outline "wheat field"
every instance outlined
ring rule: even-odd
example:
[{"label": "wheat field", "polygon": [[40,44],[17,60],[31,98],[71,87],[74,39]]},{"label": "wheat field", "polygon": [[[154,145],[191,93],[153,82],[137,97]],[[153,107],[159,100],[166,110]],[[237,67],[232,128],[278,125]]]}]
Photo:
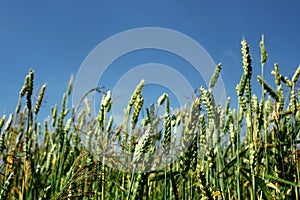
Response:
[{"label": "wheat field", "polygon": [[[34,71],[30,70],[21,89],[19,100],[14,113],[0,118],[0,186],[0,199],[102,199],[154,199],[239,199],[300,199],[300,152],[299,146],[300,118],[299,85],[300,65],[290,78],[281,74],[278,65],[274,64],[274,70],[265,72],[264,66],[268,58],[263,37],[260,44],[261,52],[261,74],[257,78],[257,84],[261,85],[261,97],[251,89],[252,72],[252,60],[249,47],[245,39],[241,41],[243,72],[239,83],[236,88],[237,105],[231,105],[229,97],[225,107],[215,104],[212,90],[222,72],[222,65],[218,64],[208,87],[199,87],[200,95],[194,97],[190,105],[173,113],[170,109],[170,100],[168,94],[163,94],[156,103],[164,111],[164,115],[158,115],[155,105],[146,109],[147,116],[141,119],[140,114],[144,104],[143,91],[144,81],[140,82],[132,96],[124,113],[124,122],[116,126],[110,111],[114,104],[109,91],[100,91],[102,96],[101,104],[96,117],[93,117],[90,102],[83,97],[80,107],[69,107],[68,101],[72,93],[73,78],[71,78],[61,103],[52,106],[49,117],[42,121],[37,120],[47,86],[43,85],[37,98],[33,98],[34,88]],[[105,154],[117,144],[127,155]],[[265,81],[263,73],[271,73],[274,77],[275,88]],[[174,157],[172,151],[176,145],[180,151]],[[125,160],[128,164],[127,170],[121,165]],[[169,155],[173,155],[169,160],[163,160]],[[179,134],[180,139],[174,142]],[[160,164],[160,168],[152,169]]]}]

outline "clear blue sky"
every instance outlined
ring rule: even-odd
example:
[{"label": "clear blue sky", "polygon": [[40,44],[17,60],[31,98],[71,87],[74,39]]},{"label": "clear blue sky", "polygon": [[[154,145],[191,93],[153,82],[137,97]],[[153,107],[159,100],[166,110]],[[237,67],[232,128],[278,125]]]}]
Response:
[{"label": "clear blue sky", "polygon": [[[200,0],[180,1],[176,0],[128,1],[80,1],[76,0],[68,1],[0,1],[0,66],[1,70],[0,77],[0,114],[7,114],[14,111],[19,92],[24,82],[24,78],[30,68],[34,68],[36,77],[35,85],[40,86],[47,82],[46,99],[45,105],[49,106],[56,103],[60,104],[62,95],[66,87],[71,74],[75,74],[83,61],[91,50],[102,41],[115,34],[129,29],[143,27],[162,27],[179,31],[191,37],[203,46],[216,63],[223,62],[222,75],[228,95],[235,95],[235,86],[239,81],[243,70],[241,62],[240,43],[241,38],[245,36],[250,46],[253,59],[254,75],[253,82],[256,82],[256,77],[260,72],[260,54],[258,45],[263,32],[269,57],[266,68],[268,74],[273,68],[273,62],[279,63],[281,72],[285,75],[292,75],[295,70],[300,63],[300,28],[299,17],[300,3],[296,0],[281,1],[277,0],[269,1],[210,1]],[[135,58],[129,55],[129,59],[139,59],[139,64],[144,63],[138,53]]]}]

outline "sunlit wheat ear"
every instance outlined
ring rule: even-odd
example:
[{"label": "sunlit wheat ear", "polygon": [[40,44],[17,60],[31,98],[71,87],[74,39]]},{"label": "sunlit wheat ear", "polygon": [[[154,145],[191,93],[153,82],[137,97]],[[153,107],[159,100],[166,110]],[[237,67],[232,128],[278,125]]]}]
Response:
[{"label": "sunlit wheat ear", "polygon": [[111,133],[112,129],[113,122],[113,118],[111,115],[108,121],[107,128],[106,126],[106,131],[109,135]]},{"label": "sunlit wheat ear", "polygon": [[224,125],[223,130],[224,134],[225,133],[229,130],[229,125],[230,123],[233,119],[232,115],[232,111],[228,111],[230,112],[226,115],[227,117],[227,118]]},{"label": "sunlit wheat ear", "polygon": [[80,111],[78,115],[78,120],[76,129],[78,130],[82,130],[83,127],[86,123],[86,109],[85,111],[84,109]]},{"label": "sunlit wheat ear", "polygon": [[4,127],[4,131],[7,132],[11,126],[12,124],[13,119],[13,115],[11,114],[10,114],[6,123]]},{"label": "sunlit wheat ear", "polygon": [[4,114],[0,120],[0,152],[2,153],[4,149],[4,145],[5,135],[6,134],[2,133],[2,131],[1,131],[5,121],[6,117]]},{"label": "sunlit wheat ear", "polygon": [[249,130],[252,126],[251,111],[252,110],[247,110],[245,116],[245,117],[246,126]]},{"label": "sunlit wheat ear", "polygon": [[123,131],[123,137],[122,148],[124,149],[128,148],[126,146],[128,142],[128,136],[129,138],[128,129],[128,125],[132,108],[136,101],[138,97],[141,97],[141,92],[144,85],[145,80],[142,80],[137,87],[134,92],[128,104],[127,108],[124,112],[124,119],[122,131]]},{"label": "sunlit wheat ear", "polygon": [[139,84],[134,92],[134,93],[131,98],[129,102],[129,106],[135,105],[134,104],[136,100],[139,96],[141,93],[141,91],[144,85],[145,81],[143,79]]},{"label": "sunlit wheat ear", "polygon": [[203,88],[205,87],[201,87],[200,89],[202,96],[203,104],[205,105],[206,111],[208,115],[209,120],[213,120],[214,118],[214,109],[212,99],[209,92],[208,91]]},{"label": "sunlit wheat ear", "polygon": [[254,143],[250,143],[250,148],[249,146],[250,152],[249,161],[250,165],[254,165],[256,156],[257,151],[256,153],[254,146]]},{"label": "sunlit wheat ear", "polygon": [[21,106],[21,97],[19,97],[18,101],[15,111],[16,115],[17,114],[20,112]]},{"label": "sunlit wheat ear", "polygon": [[210,80],[209,87],[212,88],[214,87],[218,79],[220,72],[222,68],[222,64],[220,63],[219,63],[216,68]]},{"label": "sunlit wheat ear", "polygon": [[281,83],[281,77],[282,77],[279,71],[278,63],[277,65],[275,62],[274,67],[274,71],[271,72],[272,76],[273,74],[275,78],[275,83],[277,87],[276,93],[278,97],[278,101],[276,105],[277,107],[277,111],[281,111],[283,109],[284,105],[284,94]]},{"label": "sunlit wheat ear", "polygon": [[281,83],[281,77],[282,77],[279,71],[278,63],[277,65],[275,62],[274,67],[274,71],[271,72],[271,73],[275,78],[275,83],[278,87]]},{"label": "sunlit wheat ear", "polygon": [[247,108],[246,106],[246,102],[244,96],[239,96],[238,98],[241,110],[243,111],[241,112],[245,112]]},{"label": "sunlit wheat ear", "polygon": [[139,95],[138,95],[134,104],[134,108],[131,119],[131,130],[133,131],[138,121],[138,117],[143,105],[144,101],[144,99],[141,94]]},{"label": "sunlit wheat ear", "polygon": [[265,101],[265,109],[266,113],[264,114],[267,116],[271,116],[269,115],[273,112],[273,108],[272,97],[270,96],[269,95],[267,101]]},{"label": "sunlit wheat ear", "polygon": [[2,128],[6,119],[6,115],[3,115],[1,119],[0,120],[0,132]]},{"label": "sunlit wheat ear", "polygon": [[238,97],[243,96],[244,92],[247,82],[247,78],[245,74],[243,74],[241,78],[240,82],[236,87],[237,95],[240,96]]},{"label": "sunlit wheat ear", "polygon": [[181,174],[184,175],[191,169],[193,162],[194,159],[196,159],[194,155],[196,153],[195,150],[194,152],[196,143],[195,144],[197,134],[199,129],[198,128],[199,118],[200,116],[201,102],[199,98],[196,98],[193,102],[188,119],[187,124],[184,130],[184,134],[182,140],[182,144],[183,151],[180,156],[180,164]]},{"label": "sunlit wheat ear", "polygon": [[58,105],[57,104],[55,105],[51,108],[51,115],[52,123],[51,123],[54,128],[56,124],[56,122],[58,109]]},{"label": "sunlit wheat ear", "polygon": [[237,94],[239,97],[243,95],[246,88],[247,101],[249,104],[250,100],[248,99],[251,95],[251,86],[250,82],[252,74],[252,61],[251,57],[249,53],[249,47],[245,39],[244,38],[241,42],[242,47],[241,49],[242,53],[242,57],[243,67],[244,71],[239,84],[238,84],[236,88]]},{"label": "sunlit wheat ear", "polygon": [[58,129],[62,129],[63,127],[63,121],[65,117],[66,106],[67,102],[67,95],[68,94],[64,93],[63,97],[61,110],[59,116],[57,120],[57,127]]},{"label": "sunlit wheat ear", "polygon": [[251,98],[251,87],[250,80],[249,80],[246,85],[245,90],[246,91],[245,94],[246,99],[246,103],[250,104]]},{"label": "sunlit wheat ear", "polygon": [[29,90],[31,89],[29,88],[31,84],[30,81],[34,80],[33,79],[33,70],[30,70],[29,74],[25,77],[24,85],[23,85],[21,90],[20,92],[20,96],[23,97],[28,91]]},{"label": "sunlit wheat ear", "polygon": [[44,84],[41,89],[39,94],[37,102],[36,101],[34,112],[36,116],[37,114],[38,113],[41,106],[45,91],[46,87],[46,84]]},{"label": "sunlit wheat ear", "polygon": [[235,144],[235,130],[233,122],[231,121],[229,125],[230,140],[231,144]]},{"label": "sunlit wheat ear", "polygon": [[171,123],[170,114],[168,113],[165,114],[164,129],[164,136],[162,141],[162,145],[164,148],[166,152],[167,154],[170,148],[170,145],[169,147],[171,140]]},{"label": "sunlit wheat ear", "polygon": [[293,114],[296,114],[297,109],[296,108],[296,95],[295,90],[292,89],[290,92],[290,101],[288,107],[289,105],[290,112],[291,110]]},{"label": "sunlit wheat ear", "polygon": [[230,103],[231,99],[232,98],[228,97],[226,102],[225,111],[225,115],[227,115],[229,113],[230,109]]},{"label": "sunlit wheat ear", "polygon": [[65,109],[66,111],[67,103],[67,95],[68,94],[64,93],[62,101],[61,114],[64,114]]},{"label": "sunlit wheat ear", "polygon": [[[181,111],[178,111],[175,115],[171,117],[171,126],[173,129],[173,137],[176,138],[177,138],[178,129],[181,124],[181,117],[182,115]],[[172,139],[171,140],[172,142]]]},{"label": "sunlit wheat ear", "polygon": [[275,99],[277,101],[279,100],[278,96],[274,90],[272,89],[270,85],[265,82],[265,80],[262,80],[262,77],[258,75],[258,76],[257,78],[259,83],[264,85],[264,89],[269,93],[271,97]]},{"label": "sunlit wheat ear", "polygon": [[282,87],[281,83],[278,87],[277,85],[277,89],[276,92],[278,97],[278,101],[276,103],[276,108],[278,112],[279,112],[283,111],[284,107],[284,102],[285,98],[284,96],[284,92],[282,88]]},{"label": "sunlit wheat ear", "polygon": [[24,85],[23,85],[21,90],[20,93],[20,97],[22,97],[26,94],[27,88],[27,76],[25,79]]},{"label": "sunlit wheat ear", "polygon": [[262,38],[260,43],[261,57],[261,63],[264,64],[266,62],[268,55],[267,55],[265,46],[264,41],[264,35],[262,35]]},{"label": "sunlit wheat ear", "polygon": [[258,97],[254,94],[253,96],[252,94],[251,101],[251,111],[256,114],[258,114],[259,108]]},{"label": "sunlit wheat ear", "polygon": [[105,117],[107,112],[109,112],[111,108],[112,102],[111,93],[112,92],[108,91],[102,96],[102,99],[101,103],[100,108],[97,119],[98,120],[99,128],[100,126],[103,131],[105,127],[102,126],[104,125],[106,121]]},{"label": "sunlit wheat ear", "polygon": [[84,100],[85,106],[86,111],[88,116],[92,115],[91,114],[91,109],[89,101],[86,97]]},{"label": "sunlit wheat ear", "polygon": [[67,90],[67,94],[69,97],[72,91],[73,85],[74,76],[72,75],[71,75],[68,85]]},{"label": "sunlit wheat ear", "polygon": [[67,134],[71,128],[73,121],[71,117],[70,119],[68,119],[64,129],[64,132]]},{"label": "sunlit wheat ear", "polygon": [[163,93],[157,100],[157,102],[159,106],[163,104],[168,97],[169,96],[165,93]]},{"label": "sunlit wheat ear", "polygon": [[[170,148],[169,146],[171,141],[171,125],[172,127],[171,121],[169,107],[169,96],[165,93],[159,97],[157,101],[158,103],[158,105],[162,105],[165,101],[166,102],[165,106],[164,127],[164,136],[162,141],[162,145],[165,150],[165,151],[167,154]],[[176,123],[175,121],[172,123]]]},{"label": "sunlit wheat ear", "polygon": [[300,65],[299,65],[292,78],[293,79],[291,79],[293,84],[295,84],[297,82],[300,75]]},{"label": "sunlit wheat ear", "polygon": [[49,137],[49,133],[48,120],[44,120],[44,133],[43,144],[45,144],[45,149],[47,149],[48,143],[49,141],[50,143]]},{"label": "sunlit wheat ear", "polygon": [[[216,120],[220,122],[216,122],[216,126],[217,124],[216,128],[219,129],[219,128],[223,128],[225,120],[225,110],[221,107],[223,106],[219,105],[216,107],[216,115],[218,116]],[[218,138],[220,136],[219,134]]]},{"label": "sunlit wheat ear", "polygon": [[151,144],[152,139],[153,135],[153,131],[151,127],[147,128],[145,132],[139,140],[134,151],[133,158],[131,164],[137,164],[141,162],[144,156],[147,152]]},{"label": "sunlit wheat ear", "polygon": [[200,142],[203,144],[205,144],[206,140],[206,128],[205,115],[203,114],[201,114],[199,119],[200,125]]},{"label": "sunlit wheat ear", "polygon": [[1,133],[0,136],[0,153],[4,153],[3,152],[5,148],[4,144],[5,146],[4,142],[5,143],[4,139],[5,141],[5,137],[4,133]]},{"label": "sunlit wheat ear", "polygon": [[244,39],[241,41],[242,49],[241,47],[243,58],[243,63],[244,73],[245,71],[248,77],[246,78],[250,78],[252,73],[252,67],[251,65],[252,61],[251,57],[249,53],[249,45],[247,43],[246,39]]},{"label": "sunlit wheat ear", "polygon": [[249,103],[250,103],[251,95],[251,85],[250,83],[252,75],[252,61],[251,56],[249,52],[249,47],[245,39],[243,39],[241,43],[242,45],[241,51],[242,51],[243,66],[244,70],[244,75],[246,78],[245,88],[246,96],[246,102]]},{"label": "sunlit wheat ear", "polygon": [[51,169],[51,165],[53,160],[54,154],[54,152],[56,148],[56,144],[54,144],[51,149],[52,150],[48,151],[46,162],[45,168],[46,172],[49,172]]},{"label": "sunlit wheat ear", "polygon": [[29,80],[26,80],[26,81],[28,85],[26,86],[27,90],[26,98],[27,100],[27,107],[29,111],[31,111],[32,103],[31,98],[33,91],[33,85],[34,75],[34,71],[31,69],[27,77],[25,77]]},{"label": "sunlit wheat ear", "polygon": [[91,139],[93,135],[94,132],[91,130],[89,130],[86,134],[86,138],[85,145],[88,151],[89,151],[93,150],[91,148]]},{"label": "sunlit wheat ear", "polygon": [[105,95],[105,98],[104,98],[102,103],[104,108],[105,108],[105,111],[108,112],[110,111],[112,104],[111,91],[107,91]]}]

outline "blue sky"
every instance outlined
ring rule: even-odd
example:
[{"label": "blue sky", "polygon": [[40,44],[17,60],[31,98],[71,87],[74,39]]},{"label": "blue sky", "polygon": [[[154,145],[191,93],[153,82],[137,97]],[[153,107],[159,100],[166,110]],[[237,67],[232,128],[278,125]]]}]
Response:
[{"label": "blue sky", "polygon": [[[292,75],[300,63],[300,41],[299,37],[300,33],[299,18],[300,2],[295,0],[281,1],[276,0],[270,1],[206,1],[202,0],[180,1],[175,0],[159,1],[94,1],[80,1],[76,0],[68,1],[0,1],[0,66],[1,70],[0,77],[0,114],[7,114],[14,111],[20,90],[24,82],[24,78],[30,68],[35,69],[35,85],[40,87],[43,83],[47,83],[45,107],[55,104],[60,104],[62,95],[66,88],[71,74],[75,75],[81,64],[87,56],[98,44],[111,36],[130,29],[144,27],[161,27],[175,30],[184,33],[195,40],[204,47],[215,63],[223,63],[222,77],[226,87],[226,91],[231,97],[235,95],[235,87],[238,82],[243,71],[241,62],[240,43],[241,38],[245,36],[250,46],[254,70],[253,83],[257,85],[256,77],[260,72],[260,64],[259,41],[264,33],[267,50],[269,57],[266,67],[266,74],[271,71],[275,62],[279,64],[282,75]],[[150,62],[164,62],[165,58],[171,58],[169,65],[179,62],[177,58],[164,54],[157,56],[158,52],[145,51],[134,55],[129,55],[115,62],[121,64],[123,59],[129,69],[135,65]],[[193,72],[187,70],[185,75],[190,76],[195,85],[199,83],[193,78]],[[272,77],[268,76],[266,80],[273,81]],[[162,58],[157,60],[152,58]]]}]

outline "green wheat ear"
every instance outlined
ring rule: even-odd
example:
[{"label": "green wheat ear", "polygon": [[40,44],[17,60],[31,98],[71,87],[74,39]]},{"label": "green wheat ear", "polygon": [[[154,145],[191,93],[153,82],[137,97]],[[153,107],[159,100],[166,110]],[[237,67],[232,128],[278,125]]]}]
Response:
[{"label": "green wheat ear", "polygon": [[158,105],[160,105],[165,102],[166,102],[165,108],[164,125],[164,136],[162,141],[162,145],[165,150],[166,153],[168,153],[170,148],[169,146],[171,141],[171,132],[172,134],[171,127],[172,126],[171,121],[169,103],[169,98],[168,94],[165,93],[159,97],[157,101],[158,103]]},{"label": "green wheat ear", "polygon": [[209,88],[213,88],[217,82],[222,68],[222,64],[220,63],[219,63],[216,68],[210,80],[209,84]]},{"label": "green wheat ear", "polygon": [[134,104],[134,108],[131,119],[131,130],[133,131],[135,127],[137,122],[138,122],[138,117],[143,105],[144,101],[144,99],[141,94],[139,95],[138,95]]},{"label": "green wheat ear", "polygon": [[85,106],[86,112],[87,110],[87,115],[90,116],[91,114],[91,109],[89,101],[86,97],[84,100]]},{"label": "green wheat ear", "polygon": [[214,106],[211,94],[213,94],[204,89],[205,88],[201,86],[200,89],[202,96],[203,103],[205,106],[208,116],[209,120],[213,120],[214,118]]},{"label": "green wheat ear", "polygon": [[17,114],[20,112],[21,106],[21,97],[19,97],[18,101],[15,111],[16,115]]},{"label": "green wheat ear", "polygon": [[170,114],[168,113],[165,114],[164,129],[164,135],[162,143],[162,145],[166,151],[167,152],[168,152],[170,147],[169,147],[171,140],[171,133],[172,135],[171,127],[171,123]]},{"label": "green wheat ear", "polygon": [[[142,104],[143,103],[142,94],[141,92],[144,85],[145,80],[141,80],[141,81],[137,87],[136,88],[129,102],[126,110],[125,111],[124,115],[123,130],[123,138],[124,136],[123,144],[123,148],[125,148],[127,143],[128,135],[129,137],[128,130],[128,124],[130,116],[130,115],[133,105],[135,105],[136,111],[135,113],[136,115],[139,108]],[[137,100],[139,101],[137,102],[139,103],[135,104]],[[131,126],[133,125],[135,124],[131,124]],[[135,115],[134,119],[136,117]],[[133,118],[132,120],[134,120]]]},{"label": "green wheat ear", "polygon": [[232,98],[228,97],[226,102],[225,111],[225,115],[229,115],[228,114],[230,110],[230,105],[231,99]]},{"label": "green wheat ear", "polygon": [[300,65],[299,65],[292,78],[292,83],[296,83],[300,75]]},{"label": "green wheat ear", "polygon": [[247,103],[249,103],[251,98],[251,86],[252,68],[252,61],[251,57],[249,53],[249,47],[246,40],[244,38],[241,42],[242,47],[241,49],[242,53],[242,57],[243,67],[244,71],[242,76],[240,82],[236,88],[237,93],[240,98],[243,96],[244,92],[246,93],[246,99]]},{"label": "green wheat ear", "polygon": [[56,123],[58,109],[58,105],[57,104],[51,108],[51,112],[52,126],[55,127]]},{"label": "green wheat ear", "polygon": [[34,71],[35,70],[31,69],[27,77],[28,80],[26,80],[27,86],[26,85],[27,89],[27,97],[26,95],[27,103],[27,107],[29,111],[31,111],[32,103],[31,98],[33,91],[33,87],[34,75]]},{"label": "green wheat ear", "polygon": [[13,119],[13,115],[11,114],[10,114],[8,119],[4,127],[4,131],[7,132],[11,126],[12,124]]},{"label": "green wheat ear", "polygon": [[278,87],[280,85],[281,79],[281,75],[279,71],[279,68],[277,63],[274,64],[275,71],[272,71],[271,74],[274,75],[275,79],[275,83]]},{"label": "green wheat ear", "polygon": [[5,116],[4,114],[0,120],[0,132],[4,124],[6,118],[6,114]]},{"label": "green wheat ear", "polygon": [[31,98],[33,90],[33,86],[34,72],[32,69],[30,69],[29,74],[26,76],[24,84],[22,87],[21,91],[20,92],[20,97],[22,97],[26,94],[27,103],[27,107],[30,112],[31,110],[31,106],[32,108],[31,102]]},{"label": "green wheat ear", "polygon": [[67,94],[69,97],[72,91],[73,85],[74,76],[72,74],[71,77],[69,81],[67,92]]},{"label": "green wheat ear", "polygon": [[264,43],[264,35],[262,35],[262,39],[260,43],[261,55],[261,62],[263,65],[266,61],[268,56],[266,52],[265,44]]},{"label": "green wheat ear", "polygon": [[165,93],[163,93],[158,99],[157,101],[158,105],[162,105],[168,97],[169,96]]},{"label": "green wheat ear", "polygon": [[181,143],[183,151],[180,155],[180,171],[183,176],[185,176],[188,171],[194,167],[196,156],[197,140],[196,141],[197,135],[195,134],[199,131],[198,123],[200,119],[201,102],[200,98],[196,98],[193,102],[192,106],[189,113],[187,124],[184,130],[184,134]]},{"label": "green wheat ear", "polygon": [[220,63],[219,63],[216,68],[211,78],[209,85],[210,88],[213,88],[215,85],[218,79],[220,72],[222,68],[222,64]]},{"label": "green wheat ear", "polygon": [[140,163],[142,159],[147,152],[151,144],[151,139],[153,136],[153,132],[152,128],[147,128],[145,132],[139,140],[137,145],[134,151],[133,158],[131,164],[136,164]]},{"label": "green wheat ear", "polygon": [[144,85],[145,81],[143,79],[139,84],[134,92],[134,93],[131,98],[129,102],[129,106],[135,105],[134,104],[135,102],[138,97],[141,93],[141,91]]},{"label": "green wheat ear", "polygon": [[107,91],[106,94],[103,95],[102,98],[101,104],[98,116],[97,119],[98,117],[98,121],[100,128],[101,126],[103,130],[104,129],[103,125],[104,125],[106,121],[105,117],[106,113],[108,113],[110,111],[112,103],[111,92],[109,91]]},{"label": "green wheat ear", "polygon": [[46,84],[44,84],[41,89],[40,92],[40,94],[39,94],[37,102],[36,101],[34,112],[36,116],[39,111],[40,107],[41,106],[45,91],[46,87]]}]

